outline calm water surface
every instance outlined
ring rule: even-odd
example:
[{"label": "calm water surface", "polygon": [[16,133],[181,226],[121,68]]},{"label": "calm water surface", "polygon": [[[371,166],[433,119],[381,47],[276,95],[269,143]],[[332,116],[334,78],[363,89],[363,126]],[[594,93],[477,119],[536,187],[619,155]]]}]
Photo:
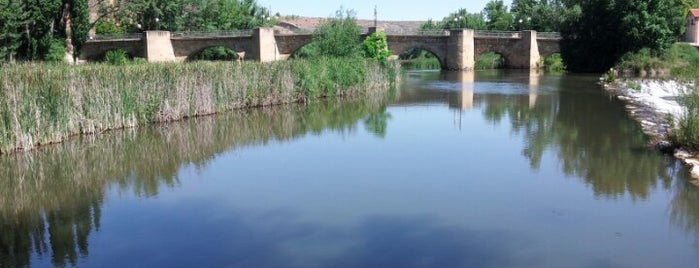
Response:
[{"label": "calm water surface", "polygon": [[699,189],[688,182],[687,171],[674,160],[646,149],[644,136],[623,110],[623,104],[606,95],[592,76],[546,76],[525,72],[446,72],[424,71],[406,73],[401,88],[391,96],[304,106],[290,106],[238,112],[177,123],[89,137],[36,152],[0,158],[0,267],[32,266],[125,267],[699,267]]}]

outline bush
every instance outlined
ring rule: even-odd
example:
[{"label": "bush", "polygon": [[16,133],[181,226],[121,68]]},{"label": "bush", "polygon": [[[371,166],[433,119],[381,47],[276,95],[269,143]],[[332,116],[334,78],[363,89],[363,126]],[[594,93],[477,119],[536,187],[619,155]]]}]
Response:
[{"label": "bush", "polygon": [[695,89],[689,94],[680,98],[680,102],[686,109],[685,115],[681,118],[680,118],[678,127],[675,131],[671,133],[671,139],[677,144],[694,151],[699,151],[699,92]]},{"label": "bush", "polygon": [[503,56],[494,52],[488,52],[480,55],[477,59],[475,63],[475,69],[479,70],[490,69],[499,69],[505,67],[505,60]]},{"label": "bush", "polygon": [[366,57],[374,59],[384,64],[385,64],[389,56],[392,54],[388,47],[387,37],[385,32],[375,32],[366,38],[363,43],[364,51]]},{"label": "bush", "polygon": [[95,33],[101,35],[114,35],[123,34],[125,33],[124,29],[111,22],[107,21],[99,20],[95,25]]},{"label": "bush", "polygon": [[117,50],[111,50],[106,53],[105,57],[105,61],[110,64],[115,65],[124,65],[128,63],[129,61],[128,53],[124,50],[120,49],[115,49]]},{"label": "bush", "polygon": [[44,56],[44,60],[52,62],[60,62],[64,60],[66,55],[65,41],[58,39],[53,39],[50,43],[49,48],[46,55]]},{"label": "bush", "polygon": [[544,61],[545,70],[551,72],[564,72],[566,71],[566,67],[563,61],[561,54],[557,53],[556,53],[544,58],[543,63]]},{"label": "bush", "polygon": [[238,59],[238,53],[228,48],[220,46],[216,47],[211,47],[207,48],[193,56],[191,60],[200,60],[221,61],[234,61]]}]

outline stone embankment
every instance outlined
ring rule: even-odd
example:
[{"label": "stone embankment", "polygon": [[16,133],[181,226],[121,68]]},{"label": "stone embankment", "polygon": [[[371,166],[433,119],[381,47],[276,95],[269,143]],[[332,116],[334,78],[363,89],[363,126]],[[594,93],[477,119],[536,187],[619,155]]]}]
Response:
[{"label": "stone embankment", "polygon": [[644,133],[650,137],[650,145],[664,152],[673,153],[675,157],[691,167],[691,176],[699,184],[699,153],[686,150],[672,143],[669,137],[671,131],[677,127],[677,121],[685,115],[685,109],[679,102],[679,98],[693,88],[692,84],[679,82],[674,80],[642,79],[622,79],[612,83],[605,83],[604,85],[607,91],[626,103],[626,108],[629,113],[641,126]]}]

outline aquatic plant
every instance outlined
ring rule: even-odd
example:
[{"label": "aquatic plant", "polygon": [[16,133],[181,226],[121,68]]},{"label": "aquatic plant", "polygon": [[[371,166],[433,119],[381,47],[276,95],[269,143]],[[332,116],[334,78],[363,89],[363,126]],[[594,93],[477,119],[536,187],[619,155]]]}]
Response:
[{"label": "aquatic plant", "polygon": [[296,102],[307,102],[331,96],[361,95],[388,90],[392,83],[389,79],[390,68],[400,68],[396,62],[383,67],[379,63],[360,60],[354,60],[322,58],[313,60],[299,60],[262,64],[258,63],[196,62],[185,64],[134,64],[117,66],[106,64],[88,64],[77,66],[38,63],[11,65],[0,69],[0,153],[18,150],[28,150],[41,145],[60,142],[73,135],[97,133],[112,129],[133,127],[149,123],[171,121],[189,117],[211,114],[240,108],[264,106]]}]

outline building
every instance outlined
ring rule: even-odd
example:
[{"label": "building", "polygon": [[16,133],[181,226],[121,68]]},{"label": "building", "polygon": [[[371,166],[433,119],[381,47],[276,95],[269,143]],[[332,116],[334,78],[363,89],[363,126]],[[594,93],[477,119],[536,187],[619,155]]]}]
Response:
[{"label": "building", "polygon": [[699,43],[699,9],[690,9],[687,16],[686,40],[685,41],[689,43],[693,43],[695,44]]}]

